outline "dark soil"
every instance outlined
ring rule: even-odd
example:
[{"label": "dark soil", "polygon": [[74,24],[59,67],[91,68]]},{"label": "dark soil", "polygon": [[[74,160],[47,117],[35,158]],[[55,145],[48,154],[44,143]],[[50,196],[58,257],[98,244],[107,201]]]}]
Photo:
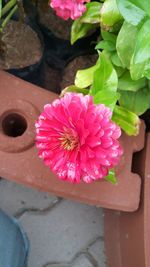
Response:
[{"label": "dark soil", "polygon": [[66,21],[57,16],[56,15],[52,8],[50,7],[45,8],[45,10],[42,6],[42,3],[39,3],[38,8],[39,21],[40,23],[41,24],[47,28],[51,31],[52,31],[55,36],[62,39],[66,40],[70,40],[71,30],[72,21],[70,20],[68,20]]},{"label": "dark soil", "polygon": [[0,68],[3,69],[17,69],[26,67],[34,64],[40,61],[43,52],[42,49],[42,45],[40,40],[38,37],[37,33],[31,29],[31,27],[23,23],[16,21],[10,21],[5,28],[3,33],[2,40],[4,44],[4,51],[3,55],[1,52],[0,61]]},{"label": "dark soil", "polygon": [[98,56],[94,54],[95,55],[88,55],[80,56],[76,58],[68,64],[66,68],[64,69],[62,79],[61,86],[61,90],[62,90],[66,87],[70,85],[74,84],[74,82],[75,76],[77,71],[83,69],[88,68],[95,64],[97,60]]},{"label": "dark soil", "polygon": [[61,72],[59,70],[52,68],[45,62],[43,65],[42,74],[43,87],[48,90],[56,93],[60,94],[60,88],[61,76]]}]

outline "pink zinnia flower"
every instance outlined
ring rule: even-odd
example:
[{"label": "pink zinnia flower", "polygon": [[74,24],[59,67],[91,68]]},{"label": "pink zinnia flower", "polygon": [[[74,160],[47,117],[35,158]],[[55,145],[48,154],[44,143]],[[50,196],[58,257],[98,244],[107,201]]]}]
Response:
[{"label": "pink zinnia flower", "polygon": [[57,16],[58,16],[66,20],[70,18],[73,20],[74,20],[80,17],[86,10],[86,6],[84,4],[85,2],[89,2],[91,0],[51,0],[51,4],[50,4],[52,8],[56,11]]},{"label": "pink zinnia flower", "polygon": [[48,104],[44,106],[44,110],[36,123],[36,145],[39,151],[39,157],[43,159],[46,165],[49,166],[52,171],[57,174],[60,179],[78,183],[82,180],[88,183],[102,178],[108,174],[109,169],[117,165],[122,154],[122,149],[117,139],[121,136],[121,131],[119,127],[111,121],[112,111],[102,104],[94,105],[92,96],[73,93],[67,93],[63,98],[55,100],[52,104]]}]

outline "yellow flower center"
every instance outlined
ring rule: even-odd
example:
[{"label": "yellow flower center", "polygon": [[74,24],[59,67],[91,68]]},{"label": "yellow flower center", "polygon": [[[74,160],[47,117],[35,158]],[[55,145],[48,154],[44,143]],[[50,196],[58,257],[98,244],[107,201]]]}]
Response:
[{"label": "yellow flower center", "polygon": [[66,150],[70,151],[77,147],[79,142],[78,141],[78,136],[77,136],[70,131],[69,130],[67,131],[61,135],[62,136],[58,139],[61,141],[61,146]]}]

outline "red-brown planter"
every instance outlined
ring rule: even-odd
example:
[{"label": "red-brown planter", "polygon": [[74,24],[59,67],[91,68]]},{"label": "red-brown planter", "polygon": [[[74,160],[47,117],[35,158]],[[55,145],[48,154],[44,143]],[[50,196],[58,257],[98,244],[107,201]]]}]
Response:
[{"label": "red-brown planter", "polygon": [[150,162],[150,133],[148,133],[146,137],[146,142],[145,147],[142,153],[137,153],[136,158],[134,169],[140,174],[142,178],[142,182],[141,199],[139,209],[135,212],[130,213],[124,212],[118,212],[111,210],[105,210],[105,239],[107,260],[108,262],[107,267],[150,267]]},{"label": "red-brown planter", "polygon": [[87,184],[83,183],[75,185],[58,180],[52,172],[43,163],[38,157],[36,148],[34,144],[35,134],[34,124],[38,116],[43,109],[44,104],[52,101],[59,96],[24,81],[2,71],[0,73],[0,100],[1,98],[0,112],[0,176],[17,182],[26,185],[63,197],[80,201],[86,203],[108,208],[125,211],[136,211],[139,205],[141,188],[141,177],[137,174],[132,172],[132,161],[133,153],[140,150],[144,147],[145,130],[143,125],[138,137],[129,137],[124,134],[122,135],[121,140],[124,150],[124,155],[119,165],[116,170],[117,174],[118,183],[115,185],[105,181],[95,182],[91,184]]}]

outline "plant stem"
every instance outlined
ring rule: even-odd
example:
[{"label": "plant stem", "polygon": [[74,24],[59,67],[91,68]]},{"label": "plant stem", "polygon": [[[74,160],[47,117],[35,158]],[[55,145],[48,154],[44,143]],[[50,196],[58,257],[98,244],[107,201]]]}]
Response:
[{"label": "plant stem", "polygon": [[18,7],[16,4],[14,7],[7,16],[4,20],[1,26],[0,31],[1,32],[2,32],[4,28],[11,18],[18,8]]},{"label": "plant stem", "polygon": [[2,0],[0,0],[0,18],[1,20],[2,12]]},{"label": "plant stem", "polygon": [[[2,16],[6,14],[17,2],[17,0],[10,0],[2,9],[1,14]],[[1,1],[3,0],[0,0]]]}]

